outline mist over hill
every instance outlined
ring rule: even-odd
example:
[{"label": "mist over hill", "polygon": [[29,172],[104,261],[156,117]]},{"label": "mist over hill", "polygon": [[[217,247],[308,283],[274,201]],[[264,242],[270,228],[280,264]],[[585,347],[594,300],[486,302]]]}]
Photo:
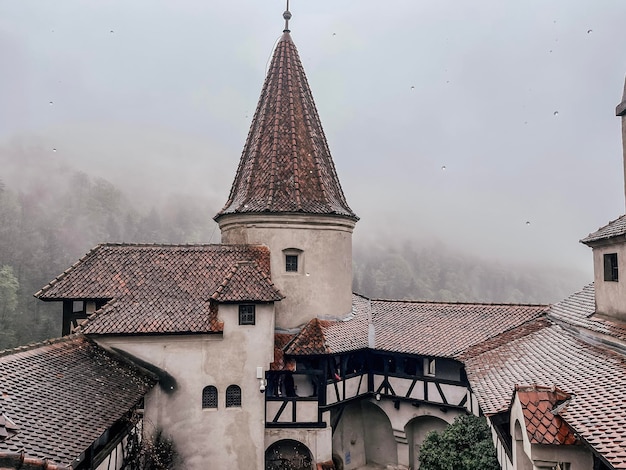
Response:
[{"label": "mist over hill", "polygon": [[[61,304],[45,303],[34,298],[33,294],[76,261],[98,243],[110,242],[181,243],[219,243],[219,231],[212,218],[224,201],[207,194],[193,195],[193,188],[169,188],[154,182],[143,184],[142,179],[150,177],[150,168],[136,175],[131,198],[128,189],[97,175],[78,170],[73,164],[57,156],[51,157],[49,143],[33,139],[15,140],[0,146],[0,311],[0,349],[61,335]],[[514,265],[465,253],[438,241],[394,238],[368,233],[369,237],[359,236],[358,227],[354,239],[354,291],[371,297],[401,299],[530,303],[547,303],[557,301],[588,283],[587,273],[560,268]],[[228,186],[229,182],[220,181],[217,187]]]}]

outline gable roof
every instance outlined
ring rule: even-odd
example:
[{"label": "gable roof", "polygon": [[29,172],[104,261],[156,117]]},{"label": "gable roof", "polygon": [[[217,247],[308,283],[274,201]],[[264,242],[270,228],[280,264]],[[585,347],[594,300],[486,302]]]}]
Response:
[{"label": "gable roof", "polygon": [[353,295],[353,317],[342,321],[311,320],[286,348],[285,353],[294,355],[340,353],[369,347],[368,335],[370,319],[374,330],[374,348],[378,350],[420,355],[456,358],[473,346],[527,323],[544,315],[548,307],[544,305],[487,304],[475,304],[444,302],[401,301],[368,299],[358,295]]},{"label": "gable roof", "polygon": [[358,220],[346,202],[306,77],[295,46],[288,31],[285,31],[276,46],[244,148],[229,197],[223,209],[215,217],[216,221],[225,214],[246,213],[301,213],[338,215]]},{"label": "gable roof", "polygon": [[588,245],[592,245],[597,242],[615,237],[626,235],[626,215],[623,215],[617,219],[610,222],[596,231],[590,234],[586,237],[580,240],[580,242]]},{"label": "gable roof", "polygon": [[566,405],[571,396],[555,387],[545,387],[533,384],[529,386],[516,386],[516,394],[521,405],[527,434],[531,444],[570,445],[579,443],[573,431],[558,414],[558,410]]},{"label": "gable roof", "polygon": [[489,415],[507,411],[516,385],[538,384],[548,387],[556,387],[572,396],[571,402],[558,414],[578,435],[598,452],[615,468],[626,469],[626,442],[623,438],[626,427],[626,357],[607,348],[588,344],[558,325],[545,322],[543,326],[522,337],[513,337],[513,332],[504,334],[498,346],[471,357],[464,358],[468,379],[484,413]]},{"label": "gable roof", "polygon": [[15,454],[23,449],[27,458],[48,459],[60,466],[67,467],[107,429],[127,414],[156,383],[155,378],[125,361],[113,356],[80,334],[6,351],[0,352],[0,406],[18,430],[0,441],[0,453]]},{"label": "gable roof", "polygon": [[221,332],[223,326],[209,300],[224,302],[241,300],[263,302],[278,301],[283,297],[270,280],[269,248],[258,245],[156,245],[134,244],[103,244],[97,246],[69,269],[34,295],[42,300],[81,299],[88,300],[99,299],[109,301],[83,324],[82,332],[92,334],[203,333]]}]

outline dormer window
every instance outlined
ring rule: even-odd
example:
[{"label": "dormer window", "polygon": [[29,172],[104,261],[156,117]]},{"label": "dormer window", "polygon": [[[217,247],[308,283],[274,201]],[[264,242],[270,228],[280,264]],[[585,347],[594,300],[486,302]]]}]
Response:
[{"label": "dormer window", "polygon": [[614,282],[618,281],[618,264],[617,253],[609,253],[604,255],[604,280],[607,281],[614,281]]},{"label": "dormer window", "polygon": [[239,325],[255,325],[255,305],[239,305]]}]

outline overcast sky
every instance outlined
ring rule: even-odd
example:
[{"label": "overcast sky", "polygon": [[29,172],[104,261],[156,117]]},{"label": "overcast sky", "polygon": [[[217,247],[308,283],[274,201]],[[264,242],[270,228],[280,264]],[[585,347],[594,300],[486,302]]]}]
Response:
[{"label": "overcast sky", "polygon": [[[591,272],[591,251],[577,240],[624,213],[620,123],[613,110],[621,100],[626,69],[626,47],[622,46],[625,0],[525,0],[519,3],[499,0],[399,0],[392,2],[365,0],[292,0],[290,29],[304,65],[348,202],[361,218],[355,232],[355,242],[379,238],[420,241],[436,239],[462,251],[510,262],[562,266]],[[274,45],[283,30],[284,0],[165,1],[153,0],[0,0],[0,152],[30,145],[46,155],[50,165],[66,165],[108,179],[147,204],[158,204],[163,193],[193,194],[206,201],[207,217],[212,217],[226,200]]]}]

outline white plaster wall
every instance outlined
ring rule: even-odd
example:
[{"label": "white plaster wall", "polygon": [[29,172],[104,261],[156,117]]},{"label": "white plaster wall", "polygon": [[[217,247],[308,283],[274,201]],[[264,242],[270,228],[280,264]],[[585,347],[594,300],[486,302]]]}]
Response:
[{"label": "white plaster wall", "polygon": [[[329,424],[326,428],[300,428],[278,429],[266,429],[265,434],[264,447],[261,446],[264,455],[266,449],[275,442],[286,439],[296,440],[307,446],[313,456],[315,462],[324,462],[332,459],[332,429]],[[325,422],[330,423],[330,412],[326,412],[324,418]]]},{"label": "white plaster wall", "polygon": [[[224,305],[219,306],[219,317],[224,323],[224,335],[177,335],[114,337],[96,338],[100,345],[121,349],[166,371],[177,380],[177,388],[167,395],[157,386],[147,396],[145,402],[145,428],[147,432],[158,426],[173,438],[183,460],[183,468],[202,470],[209,468],[222,468],[247,470],[264,468],[265,412],[264,394],[259,392],[259,381],[256,377],[257,366],[267,370],[273,359],[274,309],[272,304],[256,305],[256,325],[238,325],[238,305]],[[225,408],[225,390],[232,383],[242,388],[242,408]],[[218,409],[202,409],[201,403],[202,389],[208,385],[217,386],[218,394]]]},{"label": "white plaster wall", "polygon": [[[493,426],[489,417],[487,417],[487,423],[489,427],[491,434],[493,443],[496,450],[496,456],[502,470],[514,470],[512,461],[509,458],[506,452],[506,450],[503,444],[500,440]],[[515,441],[513,438],[513,445],[515,445]]]},{"label": "white plaster wall", "polygon": [[[598,313],[607,315],[626,322],[626,244],[621,243],[615,244],[599,246],[593,248],[594,269],[594,280],[596,304],[596,309]],[[604,254],[617,253],[618,259],[619,281],[604,281]]]},{"label": "white plaster wall", "polygon": [[[360,402],[348,405],[344,410],[335,432],[332,437],[333,441],[333,452],[339,456],[344,464],[344,470],[352,470],[366,465],[365,440],[365,432]],[[350,462],[347,462],[348,454]]]},{"label": "white plaster wall", "polygon": [[[324,318],[345,317],[352,309],[352,234],[355,222],[343,217],[303,215],[249,214],[223,215],[219,220],[223,243],[232,244],[263,244],[269,247],[271,254],[271,276],[274,283],[286,297],[276,306],[277,326],[281,328],[292,328],[300,326],[315,317]],[[299,269],[297,273],[285,271],[284,250],[292,248],[302,250],[299,261]]]}]

